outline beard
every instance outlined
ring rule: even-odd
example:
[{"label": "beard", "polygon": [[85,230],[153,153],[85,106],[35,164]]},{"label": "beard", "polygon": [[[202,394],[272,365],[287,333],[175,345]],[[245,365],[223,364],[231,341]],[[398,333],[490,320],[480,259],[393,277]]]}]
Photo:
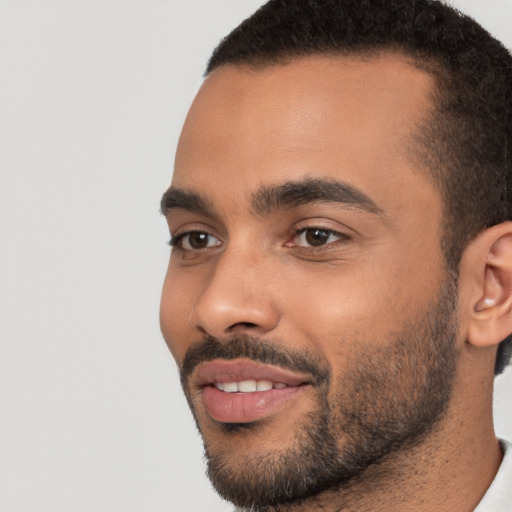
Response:
[{"label": "beard", "polygon": [[[192,346],[187,353],[180,371],[183,387],[204,442],[209,478],[219,494],[236,505],[257,512],[263,512],[271,508],[307,500],[327,491],[348,490],[371,467],[377,467],[388,456],[422,444],[446,412],[452,391],[457,362],[456,339],[457,327],[455,319],[456,279],[447,279],[437,299],[426,311],[381,342],[363,343],[355,339],[353,345],[360,351],[346,362],[346,371],[336,377],[332,377],[327,359],[304,351],[285,349],[279,341],[246,336],[220,341],[210,337]],[[255,436],[263,426],[260,421],[246,424],[218,424],[224,435],[223,442],[209,442],[208,437],[197,416],[187,380],[198,364],[218,358],[223,359],[249,358],[256,361],[311,374],[316,406],[288,434],[282,449],[270,451],[255,450],[234,454],[229,445],[229,435]]]}]

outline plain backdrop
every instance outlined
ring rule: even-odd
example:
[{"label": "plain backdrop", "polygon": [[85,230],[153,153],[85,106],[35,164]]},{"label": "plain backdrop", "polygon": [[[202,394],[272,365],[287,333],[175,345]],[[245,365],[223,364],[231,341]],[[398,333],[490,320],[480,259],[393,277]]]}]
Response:
[{"label": "plain backdrop", "polygon": [[[169,253],[165,223],[158,213],[160,196],[170,181],[174,150],[185,113],[200,81],[208,55],[219,39],[263,2],[256,0],[5,0],[0,3],[0,112],[1,161],[0,188],[0,512],[192,512],[229,510],[229,506],[216,497],[204,475],[201,444],[179,386],[175,366],[158,330],[159,293]],[[512,0],[460,0],[457,4],[512,48]],[[512,439],[512,368],[496,381],[496,426],[499,434]]]}]

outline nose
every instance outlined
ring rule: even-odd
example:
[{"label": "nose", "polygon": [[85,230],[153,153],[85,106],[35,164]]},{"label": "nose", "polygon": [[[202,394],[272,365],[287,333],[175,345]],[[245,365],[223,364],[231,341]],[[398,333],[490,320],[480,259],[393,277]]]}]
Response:
[{"label": "nose", "polygon": [[278,325],[280,316],[276,304],[273,291],[271,269],[257,256],[226,251],[221,255],[213,268],[203,289],[192,311],[190,319],[192,324],[202,332],[219,339],[230,335],[241,334],[263,335],[269,333]]}]

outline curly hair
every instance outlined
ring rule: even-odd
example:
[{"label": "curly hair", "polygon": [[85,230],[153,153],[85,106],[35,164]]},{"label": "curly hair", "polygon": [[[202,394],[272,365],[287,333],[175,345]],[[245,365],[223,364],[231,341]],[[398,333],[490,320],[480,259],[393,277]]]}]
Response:
[{"label": "curly hair", "polygon": [[[340,55],[373,54],[384,51],[400,52],[411,60],[413,64],[429,72],[436,82],[433,111],[414,137],[411,147],[417,161],[430,172],[442,196],[444,224],[442,246],[448,268],[457,275],[462,254],[468,243],[486,228],[512,219],[512,191],[508,184],[512,179],[512,57],[509,51],[471,18],[437,0],[270,0],[223,39],[213,53],[207,66],[206,75],[224,64],[247,65],[257,67],[286,62],[297,57],[318,54]],[[508,337],[499,344],[494,374],[502,373],[512,355],[512,338]]]}]

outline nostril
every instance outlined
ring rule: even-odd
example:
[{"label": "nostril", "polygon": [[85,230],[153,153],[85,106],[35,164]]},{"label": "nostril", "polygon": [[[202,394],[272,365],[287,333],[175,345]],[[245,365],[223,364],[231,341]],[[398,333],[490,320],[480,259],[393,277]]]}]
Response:
[{"label": "nostril", "polygon": [[239,329],[249,329],[256,328],[257,324],[249,322],[237,322],[229,327],[227,331],[233,331]]}]

